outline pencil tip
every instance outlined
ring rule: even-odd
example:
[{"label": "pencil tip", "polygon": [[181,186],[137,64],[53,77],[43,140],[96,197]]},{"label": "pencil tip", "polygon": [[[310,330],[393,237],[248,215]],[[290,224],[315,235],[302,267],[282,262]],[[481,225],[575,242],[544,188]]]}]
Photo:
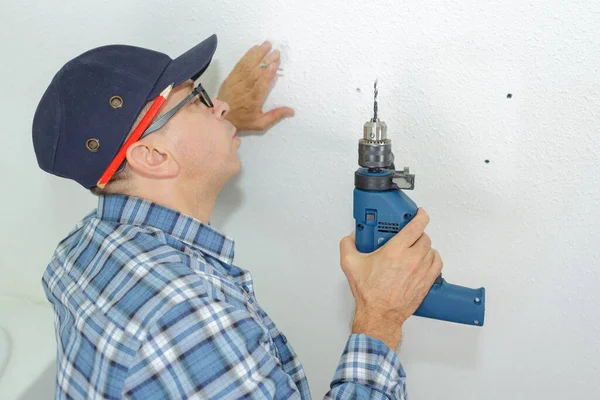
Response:
[{"label": "pencil tip", "polygon": [[170,93],[173,88],[174,83],[171,83],[170,85],[161,92],[160,96],[165,97],[167,97]]}]

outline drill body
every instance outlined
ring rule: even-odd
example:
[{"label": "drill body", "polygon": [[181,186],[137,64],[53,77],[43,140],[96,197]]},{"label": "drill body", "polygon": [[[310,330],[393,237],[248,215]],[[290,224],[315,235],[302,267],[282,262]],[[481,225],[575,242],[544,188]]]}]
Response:
[{"label": "drill body", "polygon": [[[387,125],[377,118],[377,88],[375,84],[375,94],[374,117],[365,123],[363,130],[363,138],[359,140],[359,168],[355,173],[355,185],[353,197],[354,217],[356,224],[356,247],[360,252],[370,253],[382,246],[412,220],[417,212],[418,208],[414,201],[402,190],[414,190],[414,177],[406,167],[403,171],[395,171],[394,156],[391,150],[391,141],[387,137]],[[448,283],[440,274],[414,315],[451,322],[483,327],[485,311],[485,291],[484,287],[473,289]]]}]

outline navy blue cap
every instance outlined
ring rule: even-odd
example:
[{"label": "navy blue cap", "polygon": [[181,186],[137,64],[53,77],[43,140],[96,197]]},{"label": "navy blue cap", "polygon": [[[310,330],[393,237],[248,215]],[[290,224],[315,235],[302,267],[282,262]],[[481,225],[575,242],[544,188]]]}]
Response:
[{"label": "navy blue cap", "polygon": [[217,46],[217,36],[213,35],[175,59],[163,53],[148,49],[125,45],[109,45],[89,50],[66,63],[56,74],[41,98],[34,116],[32,131],[33,144],[38,164],[42,170],[54,175],[74,180],[88,189],[93,188],[124,142],[143,107],[170,84],[178,85],[189,79],[196,80],[209,66]]}]

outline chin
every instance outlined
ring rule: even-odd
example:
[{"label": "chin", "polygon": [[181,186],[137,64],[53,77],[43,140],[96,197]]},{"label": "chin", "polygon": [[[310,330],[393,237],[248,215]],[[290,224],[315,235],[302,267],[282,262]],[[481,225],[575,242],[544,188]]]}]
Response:
[{"label": "chin", "polygon": [[240,173],[242,167],[241,160],[238,158],[236,161],[234,168],[234,172],[233,174],[234,176]]},{"label": "chin", "polygon": [[227,170],[228,180],[239,174],[241,171],[241,159],[237,158],[229,164]]}]

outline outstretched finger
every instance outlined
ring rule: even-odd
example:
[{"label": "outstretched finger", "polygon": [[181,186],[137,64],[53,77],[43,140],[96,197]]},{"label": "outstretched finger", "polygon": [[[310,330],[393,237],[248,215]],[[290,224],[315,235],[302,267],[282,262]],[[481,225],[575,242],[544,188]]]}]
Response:
[{"label": "outstretched finger", "polygon": [[254,83],[254,91],[257,97],[259,97],[261,100],[265,97],[268,90],[276,75],[277,71],[278,63],[273,62],[265,68],[259,67],[255,69],[252,73],[252,79],[248,80]]},{"label": "outstretched finger", "polygon": [[264,43],[259,46],[255,47],[253,51],[249,52],[244,58],[244,69],[248,71],[248,72],[256,67],[264,59],[271,49],[273,47],[269,41],[265,41]]},{"label": "outstretched finger", "polygon": [[246,87],[251,88],[255,95],[254,97],[262,100],[266,94],[270,84],[274,80],[277,70],[277,66],[272,64],[265,67],[256,66],[249,74],[246,80]]},{"label": "outstretched finger", "polygon": [[281,54],[279,50],[273,50],[261,60],[260,67],[264,66],[262,65],[269,66],[272,64],[278,64],[279,60],[280,60]]},{"label": "outstretched finger", "polygon": [[294,110],[288,107],[280,107],[263,114],[257,121],[256,129],[263,130],[269,127],[282,119],[286,117],[290,117],[294,115]]},{"label": "outstretched finger", "polygon": [[240,59],[233,68],[232,75],[238,75],[241,77],[245,77],[249,75],[270,50],[271,46],[270,42],[266,41],[261,45],[256,45],[251,47]]}]

